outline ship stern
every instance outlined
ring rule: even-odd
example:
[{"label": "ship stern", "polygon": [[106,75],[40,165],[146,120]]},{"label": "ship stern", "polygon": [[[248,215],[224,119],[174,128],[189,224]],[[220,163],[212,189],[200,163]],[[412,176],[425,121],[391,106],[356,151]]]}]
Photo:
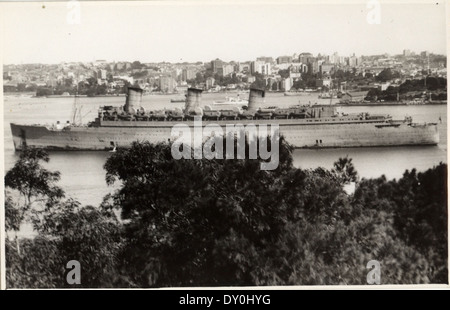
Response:
[{"label": "ship stern", "polygon": [[16,151],[18,150],[22,150],[26,145],[26,132],[24,127],[13,123],[10,123],[10,125],[13,141],[14,147]]}]

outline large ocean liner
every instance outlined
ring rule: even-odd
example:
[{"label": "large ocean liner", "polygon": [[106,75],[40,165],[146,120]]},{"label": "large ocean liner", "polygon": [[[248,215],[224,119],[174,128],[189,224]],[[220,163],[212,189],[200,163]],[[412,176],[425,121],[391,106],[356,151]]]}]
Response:
[{"label": "large ocean liner", "polygon": [[85,125],[77,125],[69,123],[49,126],[43,125],[23,125],[10,123],[15,149],[20,150],[25,147],[66,150],[110,150],[117,147],[128,147],[133,141],[166,142],[177,138],[171,134],[174,124],[187,124],[193,131],[194,117],[202,120],[202,127],[211,124],[218,124],[225,130],[226,124],[241,124],[245,126],[249,124],[278,124],[280,132],[290,144],[297,148],[323,148],[392,146],[407,145],[436,145],[439,141],[437,123],[414,123],[410,117],[400,120],[394,120],[390,115],[372,115],[368,113],[346,114],[339,111],[335,105],[292,106],[287,108],[273,107],[264,108],[265,90],[250,89],[247,108],[235,107],[220,110],[211,105],[204,105],[201,101],[202,89],[188,88],[184,109],[179,108],[154,111],[146,111],[141,105],[143,90],[138,88],[129,88],[124,107],[104,106],[99,108],[98,117],[93,121]]}]

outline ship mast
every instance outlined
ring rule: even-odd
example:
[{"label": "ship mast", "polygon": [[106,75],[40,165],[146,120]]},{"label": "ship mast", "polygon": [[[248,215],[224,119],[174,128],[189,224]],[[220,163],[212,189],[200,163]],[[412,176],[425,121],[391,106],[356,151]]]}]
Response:
[{"label": "ship mast", "polygon": [[77,113],[77,96],[78,98],[77,93],[79,92],[76,92],[74,99],[73,105],[72,108],[72,119],[71,121],[72,125],[75,125]]},{"label": "ship mast", "polygon": [[333,82],[332,80],[331,82],[329,96],[330,94],[330,105],[332,105],[333,91],[333,85],[334,87]]},{"label": "ship mast", "polygon": [[78,97],[79,83],[78,85],[79,77],[77,73],[77,77],[76,81],[77,85],[76,87],[76,91],[72,108],[72,125],[76,125],[77,116],[79,116],[76,114],[79,114],[78,107]]}]

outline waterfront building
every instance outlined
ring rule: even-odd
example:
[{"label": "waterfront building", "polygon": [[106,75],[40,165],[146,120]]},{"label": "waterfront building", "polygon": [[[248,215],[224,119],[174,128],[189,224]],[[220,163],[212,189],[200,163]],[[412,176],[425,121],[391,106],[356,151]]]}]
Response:
[{"label": "waterfront building", "polygon": [[368,92],[366,91],[359,91],[355,92],[346,92],[342,97],[342,101],[346,101],[357,102],[363,101],[367,95]]},{"label": "waterfront building", "polygon": [[292,61],[292,56],[279,56],[277,59],[277,63],[278,65],[282,64],[291,63]]},{"label": "waterfront building", "polygon": [[292,87],[292,79],[290,78],[286,78],[281,80],[281,90],[285,91],[289,91]]},{"label": "waterfront building", "polygon": [[253,74],[257,72],[263,75],[270,75],[271,73],[271,65],[270,63],[266,63],[257,60],[251,63],[251,73]]},{"label": "waterfront building", "polygon": [[246,62],[242,63],[239,63],[236,65],[237,69],[236,71],[239,72],[248,72],[252,71],[250,69],[250,63]]},{"label": "waterfront building", "polygon": [[389,86],[391,86],[391,83],[390,82],[387,82],[383,83],[376,83],[374,84],[378,89],[382,91],[386,91]]},{"label": "waterfront building", "polygon": [[325,76],[325,77],[321,79],[317,79],[316,82],[316,87],[321,87],[321,88],[325,87],[327,88],[331,88],[332,82],[330,76]]}]

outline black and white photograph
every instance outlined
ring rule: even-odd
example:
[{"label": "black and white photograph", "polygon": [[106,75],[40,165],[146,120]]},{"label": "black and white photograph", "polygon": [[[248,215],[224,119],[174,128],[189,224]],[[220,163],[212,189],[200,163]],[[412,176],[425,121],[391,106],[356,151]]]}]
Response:
[{"label": "black and white photograph", "polygon": [[[0,2],[3,135],[3,189],[1,205],[1,289],[112,289],[267,288],[286,289],[355,287],[369,289],[395,286],[448,288],[447,61],[449,3],[441,0],[407,1],[360,0],[278,1],[89,1],[70,0],[64,1]],[[175,302],[182,305],[250,304],[249,295],[230,295],[219,300],[185,295]],[[270,304],[270,295],[251,296],[251,304]]]}]

